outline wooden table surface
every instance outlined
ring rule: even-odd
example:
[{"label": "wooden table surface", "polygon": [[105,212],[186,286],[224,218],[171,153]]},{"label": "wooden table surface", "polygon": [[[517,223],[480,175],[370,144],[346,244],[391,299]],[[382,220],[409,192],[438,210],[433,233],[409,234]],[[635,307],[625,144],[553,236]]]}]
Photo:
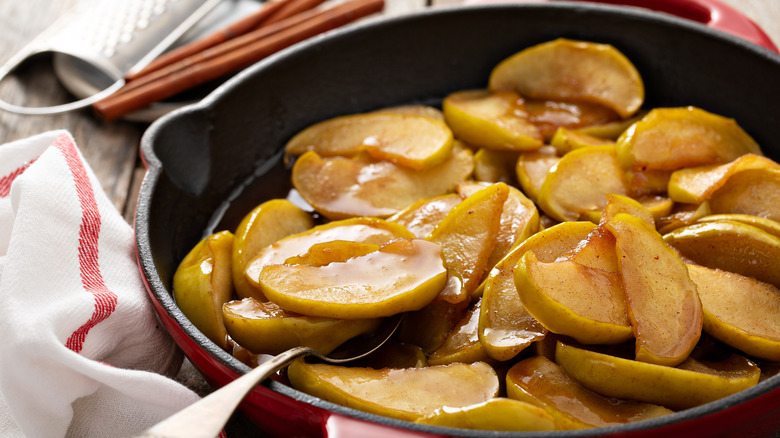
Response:
[{"label": "wooden table surface", "polygon": [[[65,129],[70,131],[86,160],[93,169],[103,188],[115,205],[131,224],[138,189],[144,172],[139,156],[139,141],[149,123],[124,121],[106,123],[94,117],[89,109],[51,116],[28,116],[12,114],[0,110],[0,144],[54,129]],[[0,60],[0,65],[78,0],[30,0],[22,1],[0,0]],[[0,84],[0,97],[9,102],[30,106],[40,106],[71,99],[51,73],[51,64],[49,58],[34,59]],[[780,47],[780,0],[719,0],[742,12],[760,26],[776,44]],[[400,14],[426,7],[426,0],[386,0],[386,14]],[[228,429],[229,435],[241,435],[249,427],[240,420],[234,420]],[[185,383],[196,388],[204,382],[191,374]],[[434,0],[433,5],[452,5],[463,0]]]}]

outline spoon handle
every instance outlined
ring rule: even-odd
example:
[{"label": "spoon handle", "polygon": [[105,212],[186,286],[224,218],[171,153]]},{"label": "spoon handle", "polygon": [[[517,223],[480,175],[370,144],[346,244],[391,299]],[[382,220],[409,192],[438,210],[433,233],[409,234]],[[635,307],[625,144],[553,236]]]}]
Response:
[{"label": "spoon handle", "polygon": [[313,349],[306,347],[297,347],[286,351],[263,363],[244,375],[143,432],[137,438],[214,438],[220,433],[242,399],[258,384],[280,369],[288,365],[296,358],[317,353]]}]

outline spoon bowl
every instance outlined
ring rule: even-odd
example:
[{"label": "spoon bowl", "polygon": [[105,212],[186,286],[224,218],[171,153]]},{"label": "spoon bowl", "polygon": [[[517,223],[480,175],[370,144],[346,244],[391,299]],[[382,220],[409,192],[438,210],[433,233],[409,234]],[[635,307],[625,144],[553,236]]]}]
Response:
[{"label": "spoon bowl", "polygon": [[360,359],[371,354],[391,339],[403,320],[402,313],[385,319],[378,329],[365,336],[359,336],[347,341],[326,356],[309,347],[300,346],[289,349],[260,364],[249,372],[142,433],[138,438],[213,438],[219,434],[243,398],[257,385],[298,358],[312,356],[330,364],[342,364]]}]

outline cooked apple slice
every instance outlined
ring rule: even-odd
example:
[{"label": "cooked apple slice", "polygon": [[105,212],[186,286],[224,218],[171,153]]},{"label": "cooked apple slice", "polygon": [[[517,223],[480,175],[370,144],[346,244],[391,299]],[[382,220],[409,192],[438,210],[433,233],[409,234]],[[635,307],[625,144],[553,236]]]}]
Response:
[{"label": "cooked apple slice", "polygon": [[545,146],[536,151],[530,151],[521,153],[516,163],[515,170],[518,181],[521,188],[526,195],[533,200],[538,200],[539,192],[546,177],[550,170],[560,161],[560,157],[555,154],[555,150],[550,146]]},{"label": "cooked apple slice", "polygon": [[613,121],[600,124],[594,124],[578,128],[574,128],[576,132],[610,140],[617,140],[623,132],[646,115],[647,111],[640,110],[631,117],[627,119]]},{"label": "cooked apple slice", "polygon": [[385,217],[396,213],[422,198],[429,198],[453,191],[457,184],[470,176],[473,170],[473,153],[462,146],[456,146],[451,157],[438,165],[423,171],[417,171],[397,166],[387,161],[374,161],[361,156],[353,158],[335,157],[323,158],[313,151],[306,152],[297,159],[292,169],[292,183],[305,200],[319,212],[330,219],[339,219],[358,216],[374,216]]},{"label": "cooked apple slice", "polygon": [[305,231],[285,237],[265,247],[248,263],[244,273],[246,279],[255,288],[260,289],[258,281],[259,274],[266,265],[281,264],[290,258],[307,253],[311,247],[320,243],[336,241],[349,241],[369,244],[382,245],[397,238],[413,239],[414,235],[401,225],[376,218],[360,217],[331,222],[311,228]]},{"label": "cooked apple slice", "polygon": [[656,222],[656,227],[661,234],[665,235],[678,228],[684,227],[695,223],[702,218],[711,215],[710,203],[706,201],[699,205],[683,204],[675,204],[671,212],[666,216],[659,218]]},{"label": "cooked apple slice", "polygon": [[516,247],[496,265],[484,282],[479,320],[479,339],[490,357],[503,361],[511,359],[535,342],[544,338],[548,330],[530,315],[520,300],[514,277],[515,266],[526,252],[535,250],[541,260],[552,261],[576,247],[595,227],[591,222],[565,222],[535,234],[524,241]]},{"label": "cooked apple slice", "polygon": [[502,182],[512,185],[516,185],[515,165],[520,153],[516,151],[501,151],[484,148],[480,148],[474,155],[474,178],[478,181],[491,183]]},{"label": "cooked apple slice", "polygon": [[428,235],[435,227],[452,209],[456,205],[461,202],[461,198],[458,194],[452,193],[445,194],[431,198],[421,199],[399,212],[392,216],[387,218],[388,221],[400,224],[404,226],[416,236],[422,238]]},{"label": "cooked apple slice", "polygon": [[564,155],[572,150],[584,147],[597,146],[614,146],[615,142],[612,140],[601,138],[578,132],[575,130],[564,127],[559,127],[555,132],[550,141],[550,145],[554,147],[559,155]]},{"label": "cooked apple slice", "polygon": [[[674,171],[671,176],[668,185],[669,196],[676,202],[699,204],[708,199],[714,192],[728,183],[731,177],[743,171],[753,169],[780,169],[780,164],[768,158],[753,154],[746,154],[726,164],[690,167]],[[770,191],[762,196],[769,195],[774,192]],[[748,204],[755,200],[750,200],[745,204]]]},{"label": "cooked apple slice", "polygon": [[742,214],[736,214],[730,213],[728,214],[714,214],[705,216],[697,219],[697,223],[721,222],[726,221],[730,221],[742,223],[754,226],[763,230],[770,234],[780,238],[780,222],[758,216]]},{"label": "cooked apple slice", "polygon": [[418,104],[411,104],[407,105],[402,105],[383,108],[374,112],[381,113],[386,113],[407,114],[430,117],[440,121],[444,120],[443,114],[441,110],[433,106]]},{"label": "cooked apple slice", "polygon": [[526,99],[525,104],[529,121],[538,128],[545,142],[550,142],[559,128],[576,129],[582,127],[602,124],[620,120],[620,117],[612,108],[596,103],[552,100]]},{"label": "cooked apple slice", "polygon": [[559,342],[556,349],[556,361],[567,374],[584,386],[607,397],[614,397],[641,401],[660,405],[676,410],[692,408],[722,398],[753,386],[758,382],[760,371],[756,364],[739,355],[733,355],[727,359],[719,362],[710,362],[698,361],[688,357],[678,368],[653,364],[622,358],[579,348]]},{"label": "cooked apple slice", "polygon": [[602,210],[607,201],[606,194],[627,195],[629,187],[623,169],[618,165],[615,146],[596,146],[573,150],[563,156],[560,160],[548,173],[541,187],[537,200],[541,209],[552,218],[562,221],[580,220],[590,210]]},{"label": "cooked apple slice", "polygon": [[595,228],[575,247],[566,253],[560,256],[557,260],[568,260],[584,266],[608,272],[619,273],[618,261],[615,252],[615,237],[601,224]]},{"label": "cooked apple slice", "polygon": [[554,418],[561,429],[578,429],[616,425],[653,418],[673,413],[673,411],[657,405],[634,401],[622,400],[603,396],[585,387],[570,377],[555,363],[544,357],[538,356],[520,361],[508,371],[506,378],[508,397],[523,401],[539,406]]},{"label": "cooked apple slice", "polygon": [[286,259],[283,263],[288,265],[301,264],[316,267],[321,267],[336,262],[345,262],[350,259],[357,257],[364,256],[380,249],[380,245],[370,243],[356,242],[345,240],[335,240],[333,241],[312,244],[306,252]]},{"label": "cooked apple slice", "polygon": [[487,90],[466,90],[455,92],[447,96],[442,102],[442,106],[445,119],[456,137],[469,144],[480,147],[497,150],[510,151],[517,151],[537,149],[543,145],[542,137],[536,126],[529,122],[522,97],[513,91],[492,92]]},{"label": "cooked apple slice", "polygon": [[559,38],[555,40],[524,49],[499,63],[490,74],[489,88],[495,90],[515,90],[521,95],[529,98],[599,103],[612,109],[624,118],[629,117],[639,109],[644,101],[644,87],[641,77],[633,64],[619,51],[610,45]]},{"label": "cooked apple slice", "polygon": [[308,127],[297,134],[285,145],[285,150],[288,155],[300,155],[308,151],[315,151],[321,156],[342,156],[351,157],[363,151],[377,159],[390,161],[402,166],[418,170],[427,169],[442,162],[451,156],[453,144],[453,134],[449,127],[442,121],[419,115],[384,112],[368,113],[342,116],[320,122]]},{"label": "cooked apple slice", "polygon": [[497,397],[481,403],[461,408],[453,409],[449,407],[443,407],[436,410],[431,414],[415,421],[418,423],[475,430],[510,431],[524,432],[537,431],[550,431],[555,430],[555,420],[542,409],[532,404],[502,397]]},{"label": "cooked apple slice", "polygon": [[235,232],[232,250],[232,273],[233,285],[239,298],[253,297],[260,300],[265,300],[260,291],[245,280],[244,271],[249,261],[256,256],[258,252],[267,246],[287,236],[303,232],[313,227],[314,222],[310,214],[302,210],[289,201],[282,199],[274,199],[263,203],[256,207],[244,217]]},{"label": "cooked apple slice", "polygon": [[533,251],[529,251],[520,260],[515,270],[515,280],[521,302],[531,315],[551,332],[569,336],[584,344],[617,344],[633,339],[633,332],[627,316],[627,310],[620,275],[616,272],[610,272],[586,266],[567,260],[559,260],[549,263],[540,262]]},{"label": "cooked apple slice", "polygon": [[281,264],[267,265],[260,272],[258,280],[262,291],[267,298],[286,310],[312,316],[352,319],[384,317],[407,311],[418,310],[432,301],[446,284],[447,273],[443,264],[439,245],[422,239],[397,239],[386,244],[376,251],[341,262],[337,261],[321,266],[314,266],[299,264]]},{"label": "cooked apple slice", "polygon": [[678,254],[664,240],[655,228],[642,219],[620,212],[605,225],[616,237],[616,252],[628,307],[628,314],[636,339],[636,360],[661,365],[674,366],[684,362],[700,338],[702,326],[702,310],[696,287],[689,277],[687,268]]},{"label": "cooked apple slice", "polygon": [[626,169],[626,176],[630,184],[632,196],[637,197],[652,195],[666,195],[668,190],[668,184],[673,171],[669,170],[645,169],[647,170]]},{"label": "cooked apple slice", "polygon": [[775,286],[733,273],[696,265],[688,265],[690,276],[697,286],[704,314],[704,331],[723,342],[754,357],[780,363],[780,290]]},{"label": "cooked apple slice", "polygon": [[288,312],[271,302],[263,302],[250,298],[246,299],[231,301],[224,304],[222,311],[227,331],[231,338],[240,345],[256,354],[268,354],[275,355],[293,347],[302,346],[310,347],[323,354],[327,354],[349,339],[376,329],[381,319],[354,319],[348,320],[305,316],[300,314]]},{"label": "cooked apple slice", "polygon": [[618,157],[622,166],[628,169],[643,171],[648,169],[661,170],[673,170],[695,166],[727,163],[745,154],[761,155],[760,147],[734,120],[694,107],[683,107],[679,108],[657,108],[652,110],[640,121],[631,126],[618,140]]},{"label": "cooked apple slice", "polygon": [[607,204],[602,213],[600,223],[605,224],[619,214],[624,213],[637,217],[654,227],[655,223],[654,217],[650,210],[643,205],[638,201],[627,196],[614,194],[607,194]]},{"label": "cooked apple slice", "polygon": [[429,365],[441,365],[457,363],[469,363],[484,362],[491,361],[483,345],[480,341],[478,333],[478,327],[480,311],[482,300],[478,299],[465,313],[448,334],[443,342],[429,357]]},{"label": "cooked apple slice", "polygon": [[[501,215],[500,224],[495,244],[488,261],[488,268],[492,268],[500,260],[519,242],[523,241],[538,231],[539,221],[538,211],[534,203],[515,187],[508,186],[509,191]],[[467,197],[486,187],[486,183],[471,183],[465,182],[458,185],[458,191],[462,197]]]},{"label": "cooked apple slice", "polygon": [[222,348],[227,348],[226,331],[222,315],[222,305],[232,299],[233,291],[231,265],[231,255],[234,236],[228,231],[222,231],[211,235],[200,241],[184,258],[176,269],[173,279],[173,292],[177,305],[188,319],[207,337]]},{"label": "cooked apple slice", "polygon": [[499,388],[498,377],[492,367],[482,362],[471,364],[458,364],[401,369],[382,369],[347,367],[317,363],[309,363],[299,358],[289,366],[288,376],[293,387],[321,399],[367,412],[397,419],[412,421],[430,415],[443,406],[459,408],[484,402],[497,396]]},{"label": "cooked apple slice", "polygon": [[747,214],[761,217],[780,222],[780,170],[774,169],[752,169],[740,172],[734,175],[729,179],[728,183],[713,193],[710,202],[713,213],[730,214]]},{"label": "cooked apple slice", "polygon": [[503,183],[497,183],[486,187],[473,194],[454,207],[446,217],[436,226],[427,239],[440,245],[446,266],[459,272],[464,281],[465,289],[470,292],[474,290],[479,285],[486,270],[489,257],[495,244],[505,203],[509,192],[508,186]]},{"label": "cooked apple slice", "polygon": [[664,240],[684,256],[701,265],[733,272],[766,282],[780,287],[780,238],[752,225],[736,222],[724,221],[695,224],[677,229],[663,236]]}]

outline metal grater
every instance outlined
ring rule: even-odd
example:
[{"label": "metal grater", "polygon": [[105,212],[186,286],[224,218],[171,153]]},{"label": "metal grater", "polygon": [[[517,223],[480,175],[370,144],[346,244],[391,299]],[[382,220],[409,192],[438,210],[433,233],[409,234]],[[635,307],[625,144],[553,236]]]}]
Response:
[{"label": "metal grater", "polygon": [[81,100],[51,107],[24,107],[11,104],[0,99],[0,108],[20,114],[54,114],[85,107],[111,94],[124,85],[124,76],[142,68],[163,52],[218,4],[220,0],[81,0],[0,67],[0,81],[24,61],[32,56],[47,52],[53,53],[53,65],[55,73],[64,86]]}]

